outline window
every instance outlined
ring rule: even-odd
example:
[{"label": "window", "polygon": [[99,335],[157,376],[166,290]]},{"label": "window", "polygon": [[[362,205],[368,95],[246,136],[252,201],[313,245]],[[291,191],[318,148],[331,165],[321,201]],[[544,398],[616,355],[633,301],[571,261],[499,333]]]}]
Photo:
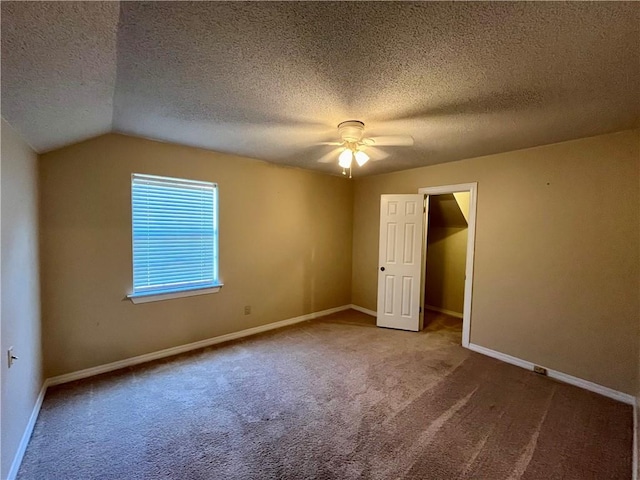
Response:
[{"label": "window", "polygon": [[218,220],[217,185],[213,183],[137,174],[132,174],[133,293],[129,297],[136,303],[218,291],[221,284],[218,277]]}]

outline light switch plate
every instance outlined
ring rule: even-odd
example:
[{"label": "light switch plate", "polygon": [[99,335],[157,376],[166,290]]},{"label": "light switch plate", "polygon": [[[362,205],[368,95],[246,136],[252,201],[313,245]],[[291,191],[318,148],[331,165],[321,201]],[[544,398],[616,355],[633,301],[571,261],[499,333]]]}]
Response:
[{"label": "light switch plate", "polygon": [[13,354],[13,346],[12,346],[7,350],[8,368],[12,368],[11,367],[16,358],[15,357]]}]

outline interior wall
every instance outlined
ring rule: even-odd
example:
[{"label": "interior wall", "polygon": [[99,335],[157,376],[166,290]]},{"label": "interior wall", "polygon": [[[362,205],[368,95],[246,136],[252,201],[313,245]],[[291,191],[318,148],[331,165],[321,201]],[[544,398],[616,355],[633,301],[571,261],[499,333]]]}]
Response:
[{"label": "interior wall", "polygon": [[462,315],[464,302],[464,289],[467,246],[468,227],[429,227],[427,241],[427,260],[425,294],[425,305],[457,313]]},{"label": "interior wall", "polygon": [[[42,294],[45,372],[48,377],[58,375],[351,303],[352,183],[347,179],[204,150],[120,135],[110,134],[40,156],[41,194]],[[125,297],[132,289],[130,179],[133,172],[217,182],[219,188],[220,276],[224,286],[219,293],[134,305]],[[244,305],[252,306],[252,314],[244,316]]]},{"label": "interior wall", "polygon": [[468,223],[469,219],[470,197],[470,191],[464,191],[462,192],[457,192],[453,193],[453,195],[467,223]]},{"label": "interior wall", "polygon": [[[43,383],[41,353],[41,343],[38,250],[38,225],[37,156],[4,119],[1,123],[0,199],[1,209],[1,307],[0,311],[1,325],[2,360],[1,365],[1,416],[2,420],[1,437],[1,478],[6,478],[31,415]],[[12,346],[18,359],[9,369],[6,351]]]},{"label": "interior wall", "polygon": [[[636,416],[635,421],[636,439],[636,470],[637,478],[640,478],[640,419]],[[637,372],[638,376],[636,387],[636,415],[640,412],[640,348],[639,348],[637,360],[638,360],[638,368]],[[639,251],[640,249],[640,233],[639,231],[638,243],[637,243]],[[640,330],[640,312],[639,310],[638,318],[639,326]],[[640,295],[640,283],[638,286],[638,295]],[[640,333],[638,336],[639,346],[640,344]],[[638,180],[640,188],[640,176]],[[640,213],[639,216],[640,219]]]},{"label": "interior wall", "polygon": [[640,130],[632,130],[545,146],[359,179],[355,179],[353,240],[359,251],[353,260],[353,303],[372,310],[376,309],[379,208],[380,194],[415,193],[422,187],[478,182],[478,195],[470,342],[630,394],[636,393],[638,362],[638,314],[640,310],[639,221]]}]

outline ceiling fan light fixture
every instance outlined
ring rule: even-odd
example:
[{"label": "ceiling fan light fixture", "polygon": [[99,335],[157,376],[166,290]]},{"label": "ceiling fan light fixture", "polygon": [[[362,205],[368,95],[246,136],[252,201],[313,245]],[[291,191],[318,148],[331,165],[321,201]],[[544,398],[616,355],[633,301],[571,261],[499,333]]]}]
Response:
[{"label": "ceiling fan light fixture", "polygon": [[343,168],[350,168],[353,160],[353,152],[349,149],[345,149],[339,156],[339,166]]},{"label": "ceiling fan light fixture", "polygon": [[[370,155],[372,155],[374,160],[381,160],[389,155],[377,148],[377,146],[410,146],[414,144],[413,136],[405,135],[396,135],[372,137],[364,137],[364,122],[357,120],[348,120],[338,124],[338,133],[341,141],[336,142],[322,142],[321,145],[339,145],[341,146],[320,158],[318,161],[325,164],[330,159],[335,159],[335,152],[340,151],[338,162],[339,166],[343,169],[343,175],[346,175],[346,170],[349,169],[349,178],[351,178],[351,169],[356,166],[361,167],[371,159]],[[362,150],[368,150],[368,154]]]},{"label": "ceiling fan light fixture", "polygon": [[359,166],[363,166],[369,159],[370,158],[365,152],[361,151],[357,151],[354,156],[356,161]]}]

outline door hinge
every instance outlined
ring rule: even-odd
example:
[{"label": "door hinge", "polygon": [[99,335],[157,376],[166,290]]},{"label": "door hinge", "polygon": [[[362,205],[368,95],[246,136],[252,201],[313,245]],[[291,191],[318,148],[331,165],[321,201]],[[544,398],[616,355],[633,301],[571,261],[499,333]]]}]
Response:
[{"label": "door hinge", "polygon": [[422,313],[422,307],[419,307],[419,313]]}]

